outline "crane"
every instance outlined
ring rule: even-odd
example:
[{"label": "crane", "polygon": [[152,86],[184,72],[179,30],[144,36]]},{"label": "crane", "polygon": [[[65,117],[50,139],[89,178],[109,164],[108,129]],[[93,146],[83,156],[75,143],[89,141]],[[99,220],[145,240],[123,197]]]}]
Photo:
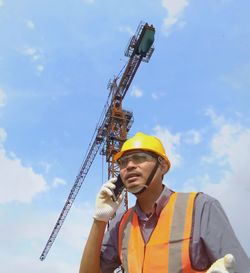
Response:
[{"label": "crane", "polygon": [[[153,44],[154,40],[155,28],[147,23],[140,22],[135,34],[131,38],[125,51],[125,56],[130,57],[121,77],[117,76],[108,84],[109,94],[108,98],[94,132],[78,174],[64,206],[41,255],[39,260],[43,261],[46,257],[59,232],[72,205],[93,162],[98,151],[106,157],[106,161],[108,165],[108,178],[116,176],[119,174],[119,168],[114,160],[114,156],[120,149],[127,137],[127,135],[133,123],[133,113],[122,108],[122,102],[141,62],[148,62],[154,50]],[[127,208],[127,198],[125,198],[125,205]]]}]

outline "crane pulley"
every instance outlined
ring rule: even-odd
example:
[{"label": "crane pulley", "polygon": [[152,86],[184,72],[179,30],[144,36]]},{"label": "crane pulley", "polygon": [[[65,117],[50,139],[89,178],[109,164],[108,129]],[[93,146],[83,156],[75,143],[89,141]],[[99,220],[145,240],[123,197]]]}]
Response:
[{"label": "crane pulley", "polygon": [[133,122],[133,112],[122,109],[122,102],[141,62],[148,62],[154,50],[153,46],[155,30],[153,26],[146,23],[140,23],[135,35],[132,36],[125,51],[125,56],[130,57],[121,78],[115,77],[113,81],[108,86],[109,90],[110,90],[108,98],[101,116],[95,130],[84,159],[82,163],[78,174],[65,204],[62,210],[51,234],[41,255],[39,260],[43,261],[46,257],[51,247],[54,242],[61,227],[76,197],[100,147],[102,147],[101,154],[106,156],[106,160],[108,164],[108,178],[113,177],[118,175],[119,169],[114,160],[114,156],[120,149],[126,139]]}]

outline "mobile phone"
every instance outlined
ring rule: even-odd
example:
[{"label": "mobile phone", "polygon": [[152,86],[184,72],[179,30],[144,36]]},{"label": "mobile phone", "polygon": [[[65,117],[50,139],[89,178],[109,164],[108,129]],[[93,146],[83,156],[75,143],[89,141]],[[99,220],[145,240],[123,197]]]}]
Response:
[{"label": "mobile phone", "polygon": [[120,176],[119,174],[117,177],[117,181],[115,183],[116,187],[113,191],[114,193],[114,197],[112,198],[114,202],[116,201],[122,192],[124,188],[124,185]]}]

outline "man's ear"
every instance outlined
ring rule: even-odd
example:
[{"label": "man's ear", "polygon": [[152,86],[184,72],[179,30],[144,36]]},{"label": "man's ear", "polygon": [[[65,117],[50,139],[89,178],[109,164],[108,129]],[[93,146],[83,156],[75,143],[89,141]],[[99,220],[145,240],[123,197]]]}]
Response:
[{"label": "man's ear", "polygon": [[164,175],[166,172],[167,172],[169,167],[168,166],[166,162],[163,158],[159,157],[158,156],[158,160],[160,164],[160,168]]}]

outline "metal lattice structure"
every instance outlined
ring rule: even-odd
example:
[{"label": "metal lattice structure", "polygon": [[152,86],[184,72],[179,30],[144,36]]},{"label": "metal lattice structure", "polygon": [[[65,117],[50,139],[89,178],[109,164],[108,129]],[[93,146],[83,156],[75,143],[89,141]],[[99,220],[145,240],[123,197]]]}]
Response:
[{"label": "metal lattice structure", "polygon": [[[139,66],[142,61],[148,62],[154,50],[153,46],[155,29],[147,24],[141,23],[138,28],[135,35],[131,39],[125,51],[125,56],[129,57],[129,60],[126,66],[123,74],[121,78],[115,77],[113,81],[108,85],[109,93],[108,99],[105,105],[101,116],[95,130],[84,159],[69,195],[51,234],[41,255],[39,260],[43,261],[46,257],[51,247],[54,242],[61,227],[77,195],[88,172],[96,156],[101,147],[101,154],[105,155],[108,166],[108,178],[113,177],[118,175],[119,169],[114,160],[114,156],[120,149],[126,139],[133,122],[133,112],[122,109],[122,102],[129,88]],[[125,205],[127,208],[127,200]]]}]

